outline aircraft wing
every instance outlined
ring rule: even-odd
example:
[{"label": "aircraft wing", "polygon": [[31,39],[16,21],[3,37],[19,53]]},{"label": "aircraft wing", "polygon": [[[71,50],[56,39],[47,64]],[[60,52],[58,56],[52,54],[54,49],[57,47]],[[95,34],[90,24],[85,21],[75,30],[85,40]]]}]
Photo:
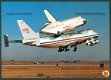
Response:
[{"label": "aircraft wing", "polygon": [[73,43],[68,44],[68,46],[72,46],[81,44],[86,42],[87,40],[88,39],[84,40],[80,40],[75,42],[71,42]]}]

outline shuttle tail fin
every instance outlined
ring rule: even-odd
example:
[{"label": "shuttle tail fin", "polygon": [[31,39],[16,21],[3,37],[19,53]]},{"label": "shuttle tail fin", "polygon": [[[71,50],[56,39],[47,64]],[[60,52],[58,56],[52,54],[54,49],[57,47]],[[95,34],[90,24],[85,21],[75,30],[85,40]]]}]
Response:
[{"label": "shuttle tail fin", "polygon": [[44,10],[44,12],[49,22],[55,22],[57,20],[46,10]]}]

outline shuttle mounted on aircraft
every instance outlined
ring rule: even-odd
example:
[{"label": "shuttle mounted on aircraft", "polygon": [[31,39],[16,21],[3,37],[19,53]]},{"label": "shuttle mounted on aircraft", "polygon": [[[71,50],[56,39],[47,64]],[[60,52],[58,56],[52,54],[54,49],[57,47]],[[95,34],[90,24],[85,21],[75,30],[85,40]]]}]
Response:
[{"label": "shuttle mounted on aircraft", "polygon": [[[39,33],[35,33],[23,20],[17,20],[17,22],[18,24],[23,37],[23,39],[21,40],[9,40],[8,38],[8,34],[4,35],[4,39],[5,45],[7,48],[9,45],[9,43],[22,43],[24,45],[34,46],[46,48],[58,48],[58,52],[66,51],[64,52],[66,52],[70,50],[69,48],[71,48],[69,47],[73,48],[73,51],[77,51],[78,45],[83,44],[81,43],[85,43],[88,46],[92,46],[98,44],[99,42],[98,36],[99,37],[98,33],[97,33],[94,31],[90,29],[81,30],[81,31],[74,33],[76,32],[59,35],[58,37],[55,37],[51,35],[43,37],[40,37]],[[47,17],[48,15],[48,18],[50,22],[47,26],[42,29],[41,32],[44,28],[45,31],[45,28],[48,28],[47,31],[49,31],[51,33],[53,32],[55,33],[53,34],[58,33],[53,31],[59,31],[63,28],[62,23],[65,25],[68,23],[68,24],[74,22],[74,20],[77,20],[78,24],[79,23],[81,22],[81,24],[84,23],[84,19],[80,18],[82,17],[73,18],[68,20],[62,21],[64,22],[56,22],[56,20],[46,11],[45,10]],[[54,28],[49,28],[50,27],[55,27],[53,26],[49,26],[54,24],[56,23],[58,24],[60,23],[61,25],[62,26],[58,26]],[[79,19],[82,20],[79,22],[78,18]],[[68,29],[61,31],[62,32],[67,30]],[[74,27],[73,28],[77,27],[77,25]],[[52,31],[50,30],[53,29]]]}]

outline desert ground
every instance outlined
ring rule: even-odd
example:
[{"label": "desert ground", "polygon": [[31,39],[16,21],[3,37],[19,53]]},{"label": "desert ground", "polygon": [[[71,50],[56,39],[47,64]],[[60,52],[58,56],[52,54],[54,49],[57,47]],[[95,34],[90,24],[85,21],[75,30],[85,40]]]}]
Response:
[{"label": "desert ground", "polygon": [[59,62],[55,61],[19,61],[12,60],[8,61],[2,61],[2,78],[102,78],[106,77],[102,75],[102,73],[104,70],[108,70],[109,72],[109,62],[107,61],[57,61]]}]

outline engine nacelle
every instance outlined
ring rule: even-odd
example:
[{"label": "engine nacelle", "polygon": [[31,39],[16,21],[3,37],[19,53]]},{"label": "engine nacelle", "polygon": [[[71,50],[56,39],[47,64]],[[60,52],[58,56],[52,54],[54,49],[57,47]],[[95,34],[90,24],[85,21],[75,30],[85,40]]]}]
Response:
[{"label": "engine nacelle", "polygon": [[92,44],[93,43],[89,42],[85,44],[88,46],[91,46]]},{"label": "engine nacelle", "polygon": [[98,38],[97,40],[91,39],[92,40],[87,40],[86,43],[86,45],[91,46],[95,45],[99,43],[99,42]]},{"label": "engine nacelle", "polygon": [[97,45],[99,42],[99,40],[96,40]]},{"label": "engine nacelle", "polygon": [[99,42],[99,40],[96,40],[92,41],[93,45],[100,43]]},{"label": "engine nacelle", "polygon": [[91,46],[92,44],[90,40],[87,40],[86,43],[87,46]]}]

